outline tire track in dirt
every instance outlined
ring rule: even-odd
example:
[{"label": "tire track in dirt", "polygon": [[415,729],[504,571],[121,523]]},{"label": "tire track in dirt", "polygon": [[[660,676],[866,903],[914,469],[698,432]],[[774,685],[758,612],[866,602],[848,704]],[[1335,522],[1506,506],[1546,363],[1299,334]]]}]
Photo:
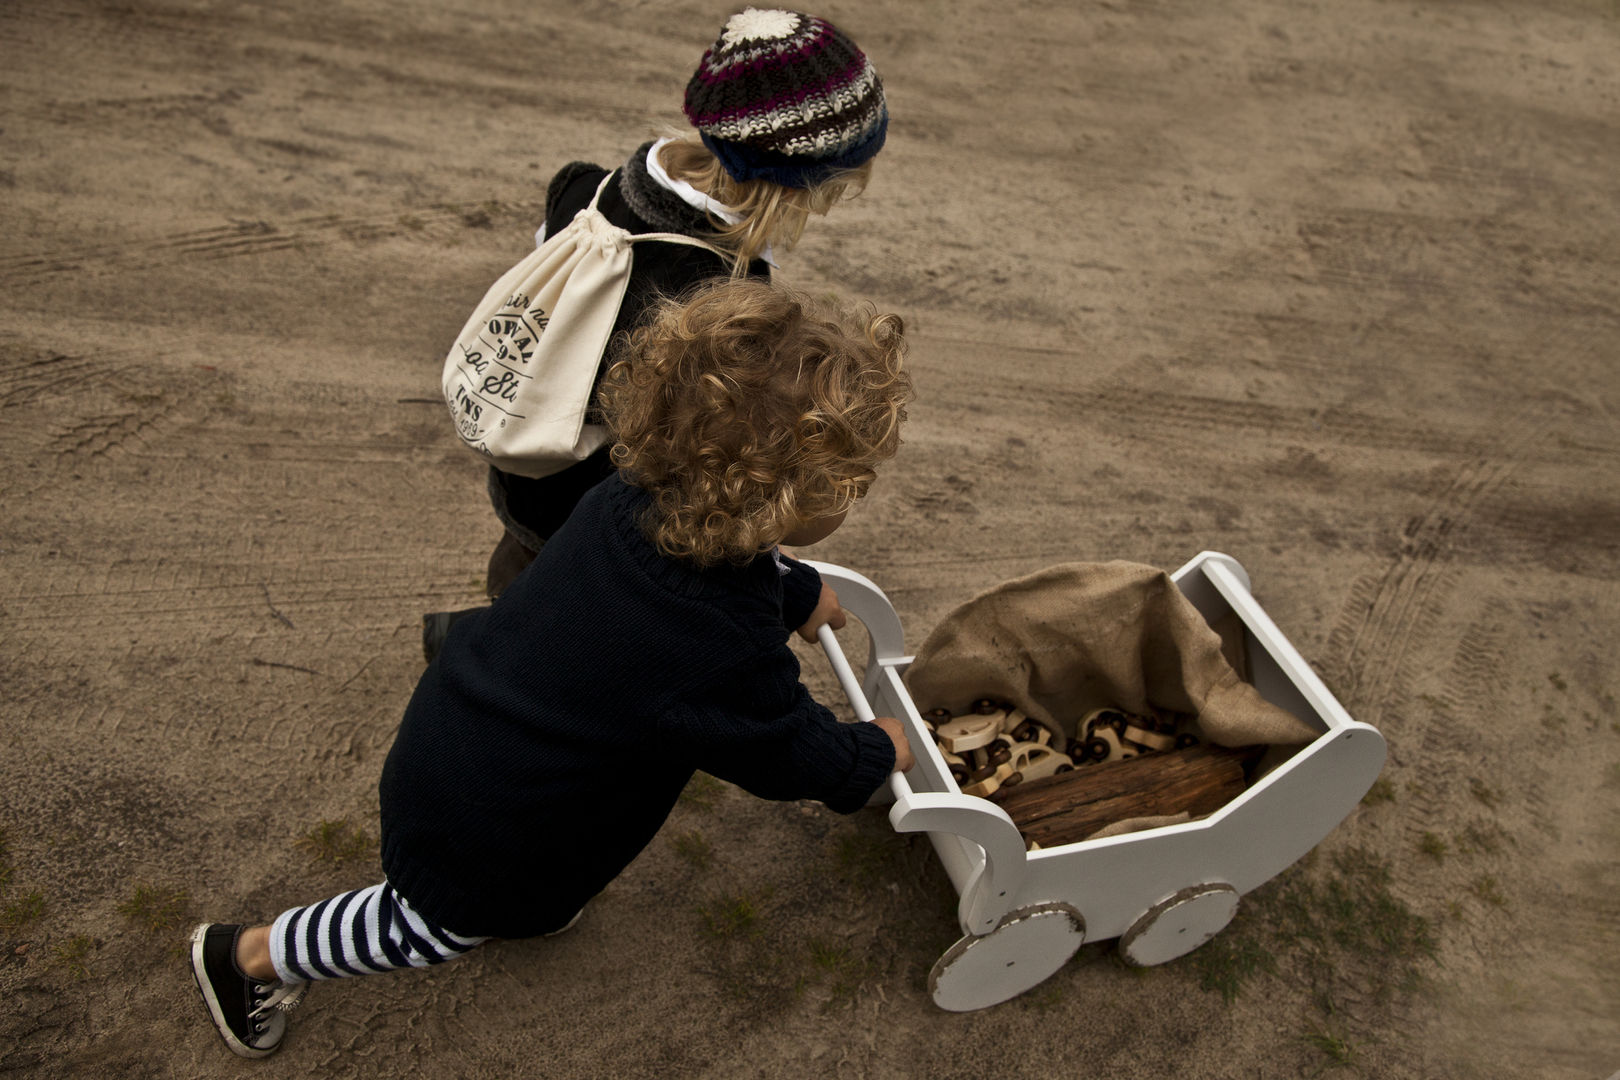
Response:
[{"label": "tire track in dirt", "polygon": [[1519,454],[1538,429],[1528,409],[1508,421],[1497,447],[1502,456],[1478,457],[1464,463],[1425,513],[1408,521],[1399,539],[1399,552],[1380,578],[1364,578],[1353,587],[1345,609],[1329,635],[1327,649],[1337,674],[1338,691],[1358,717],[1375,725],[1385,709],[1401,706],[1402,662],[1408,657],[1408,644],[1428,627],[1435,613],[1434,592],[1451,578],[1446,566],[1460,531],[1466,529],[1473,507],[1500,486],[1517,465]]},{"label": "tire track in dirt", "polygon": [[[1342,408],[1303,407],[1124,386],[1075,390],[1056,385],[978,385],[965,382],[931,386],[929,405],[956,410],[984,410],[991,401],[1027,406],[1032,392],[1037,393],[1049,412],[1057,415],[1089,417],[1100,426],[1139,428],[1160,425],[1198,434],[1212,433],[1224,437],[1235,430],[1274,442],[1334,443],[1393,451],[1418,451],[1448,458],[1487,453],[1500,442],[1500,432],[1487,426],[1473,431],[1444,430],[1431,423],[1408,422]],[[1524,459],[1555,464],[1611,463],[1617,453],[1613,447],[1596,441],[1527,439],[1519,452]]]},{"label": "tire track in dirt", "polygon": [[0,410],[26,405],[41,396],[70,387],[75,395],[105,382],[111,382],[146,355],[134,349],[101,349],[93,353],[73,354],[0,348]]},{"label": "tire track in dirt", "polygon": [[52,451],[60,458],[102,457],[117,451],[134,452],[138,457],[148,435],[153,433],[184,408],[181,402],[153,395],[156,400],[144,400],[130,409],[97,414],[76,420],[56,430],[51,439]]},{"label": "tire track in dirt", "polygon": [[[1436,823],[1456,818],[1456,799],[1449,780],[1476,774],[1477,755],[1459,751],[1458,731],[1471,730],[1468,721],[1507,687],[1506,642],[1510,617],[1509,605],[1497,598],[1487,598],[1457,643],[1444,685],[1436,695],[1427,695],[1419,701],[1427,716],[1418,750],[1418,760],[1425,762],[1445,761],[1447,768],[1423,768],[1424,780],[1404,792],[1418,812],[1407,815],[1405,829],[1409,850],[1416,850],[1425,833],[1435,831]],[[1418,761],[1402,761],[1407,765],[1416,765]]]},{"label": "tire track in dirt", "polygon": [[339,243],[361,245],[399,238],[437,239],[463,228],[489,228],[502,218],[539,220],[544,203],[536,201],[484,201],[351,216],[331,214],[311,215],[278,224],[261,220],[168,234],[131,241],[0,257],[0,285],[15,287],[50,281],[65,276],[94,278],[192,262],[264,256],[290,250],[307,250]]}]

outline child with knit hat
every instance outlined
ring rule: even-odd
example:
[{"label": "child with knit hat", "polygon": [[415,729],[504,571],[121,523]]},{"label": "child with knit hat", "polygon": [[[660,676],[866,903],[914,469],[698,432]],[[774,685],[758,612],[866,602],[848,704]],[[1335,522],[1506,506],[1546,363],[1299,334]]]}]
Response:
[{"label": "child with knit hat", "polygon": [[898,720],[842,724],[804,688],[788,636],[845,624],[836,596],[811,567],[783,554],[779,544],[811,545],[836,530],[896,448],[910,390],[900,319],[818,304],[767,281],[721,278],[682,301],[663,301],[605,377],[600,396],[617,473],[593,488],[528,568],[493,604],[460,620],[416,688],[384,765],[380,785],[382,883],[287,911],[265,925],[203,924],[192,936],[192,970],[215,1026],[234,1053],[261,1058],[279,1047],[286,1013],[310,981],[441,963],[496,937],[522,938],[560,932],[651,841],[698,768],[769,800],[816,799],[842,814],[861,808],[892,771],[910,769],[913,758]]},{"label": "child with knit hat", "polygon": [[[635,326],[658,297],[679,295],[698,283],[719,276],[768,278],[775,253],[793,247],[811,214],[824,214],[838,201],[862,191],[887,133],[888,115],[881,82],[866,55],[842,32],[827,21],[795,11],[751,8],[732,16],[700,61],[685,90],[684,111],[696,135],[652,141],[639,146],[609,180],[596,204],[609,221],[634,233],[677,233],[705,240],[726,254],[656,240],[635,245],[629,284],[614,329],[614,340]],[[492,598],[500,594],[567,518],[583,494],[613,472],[605,448],[560,472],[537,479],[491,468],[487,477],[491,503],[506,531],[489,560],[485,591]],[[591,201],[609,169],[576,161],[559,170],[548,185],[546,218],[535,240],[556,234]],[[431,661],[460,611],[429,613],[423,620],[424,655]]]}]

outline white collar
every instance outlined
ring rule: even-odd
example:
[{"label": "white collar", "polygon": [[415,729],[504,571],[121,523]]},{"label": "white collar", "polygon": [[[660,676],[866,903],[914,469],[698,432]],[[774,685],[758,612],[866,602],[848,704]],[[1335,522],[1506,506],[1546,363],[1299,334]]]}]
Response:
[{"label": "white collar", "polygon": [[[689,205],[712,214],[728,224],[737,224],[743,220],[743,215],[696,189],[686,181],[670,177],[658,157],[662,147],[677,140],[666,136],[654,142],[647,154],[646,163],[648,172],[654,181],[680,198]],[[771,250],[768,246],[759,256],[770,266],[777,267]]]}]

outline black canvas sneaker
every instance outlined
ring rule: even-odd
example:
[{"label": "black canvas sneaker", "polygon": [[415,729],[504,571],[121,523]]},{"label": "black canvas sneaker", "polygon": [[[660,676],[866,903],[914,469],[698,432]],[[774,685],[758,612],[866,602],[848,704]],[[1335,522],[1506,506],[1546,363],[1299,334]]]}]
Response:
[{"label": "black canvas sneaker", "polygon": [[192,932],[191,957],[194,977],[214,1023],[229,1048],[238,1055],[251,1058],[266,1057],[278,1048],[287,1028],[285,1011],[299,1003],[308,983],[286,984],[272,980],[267,982],[247,977],[236,964],[236,944],[243,926],[228,924],[201,924]]}]

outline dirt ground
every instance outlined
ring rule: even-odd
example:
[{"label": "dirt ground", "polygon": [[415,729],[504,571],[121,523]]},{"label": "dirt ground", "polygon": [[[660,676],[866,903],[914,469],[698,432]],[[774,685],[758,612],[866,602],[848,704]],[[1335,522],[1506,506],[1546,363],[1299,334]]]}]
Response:
[{"label": "dirt ground", "polygon": [[[1247,897],[1236,922],[1201,951],[1157,969],[1130,970],[1100,941],[1031,993],[978,1014],[940,1012],[926,994],[928,967],[956,939],[955,894],[925,840],[893,834],[882,814],[763,802],[716,782],[695,784],[659,838],[564,939],[496,944],[439,970],[316,986],[275,1059],[237,1062],[207,1024],[178,947],[193,921],[254,919],[375,880],[376,775],[420,666],[419,615],[475,602],[495,528],[476,461],[457,447],[436,393],[442,355],[485,287],[528,246],[551,171],[574,158],[613,164],[677,111],[683,84],[729,8],[697,2],[45,0],[0,5],[0,830],[0,1074],[45,1077],[385,1076],[506,1077],[1367,1077],[1604,1079],[1620,1067],[1620,273],[1620,6],[1612,0],[1122,0],[829,4],[884,76],[894,121],[870,192],[814,225],[782,265],[785,281],[866,298],[908,320],[918,393],[904,448],[849,524],[812,554],[856,568],[888,590],[914,644],[955,605],[995,583],[1063,561],[1124,558],[1172,569],[1206,548],[1238,557],[1263,605],[1355,717],[1381,728],[1391,747],[1382,781],[1311,857]],[[807,681],[832,702],[825,666],[805,652]]]}]

